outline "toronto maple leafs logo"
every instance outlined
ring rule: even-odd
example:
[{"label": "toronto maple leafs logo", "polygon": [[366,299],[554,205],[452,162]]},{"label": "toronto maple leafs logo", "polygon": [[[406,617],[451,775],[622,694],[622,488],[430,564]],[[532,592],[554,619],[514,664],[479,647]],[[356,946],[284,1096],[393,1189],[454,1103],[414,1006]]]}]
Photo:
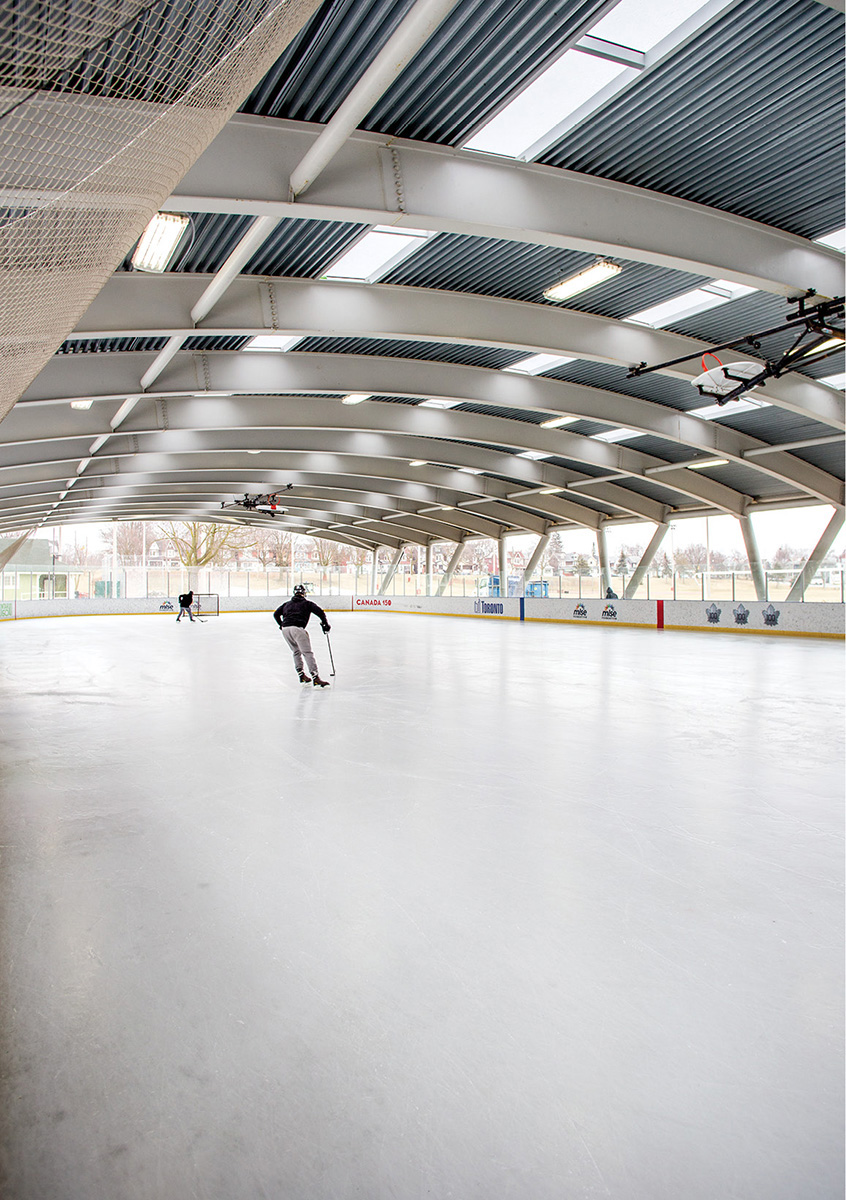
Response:
[{"label": "toronto maple leafs logo", "polygon": [[736,625],[747,625],[750,612],[741,602],[736,609],[733,610],[733,613]]},{"label": "toronto maple leafs logo", "polygon": [[721,613],[722,610],[713,603],[706,609],[707,620],[709,624],[719,624]]},{"label": "toronto maple leafs logo", "polygon": [[765,625],[770,626],[777,626],[780,614],[780,610],[774,609],[773,605],[769,604],[766,609],[761,610]]},{"label": "toronto maple leafs logo", "polygon": [[587,618],[588,614],[586,607],[580,603],[575,608],[573,612],[573,618]]}]

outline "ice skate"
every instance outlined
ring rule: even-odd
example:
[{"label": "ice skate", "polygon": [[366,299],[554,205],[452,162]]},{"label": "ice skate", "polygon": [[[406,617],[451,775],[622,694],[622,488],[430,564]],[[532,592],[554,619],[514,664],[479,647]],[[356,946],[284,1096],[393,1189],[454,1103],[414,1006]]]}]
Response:
[{"label": "ice skate", "polygon": [[330,686],[328,682],[323,680],[319,678],[316,674],[312,680],[313,686],[318,687],[326,687]]},{"label": "ice skate", "polygon": [[312,682],[311,677],[303,671],[299,671],[298,676],[299,682],[306,684]]}]

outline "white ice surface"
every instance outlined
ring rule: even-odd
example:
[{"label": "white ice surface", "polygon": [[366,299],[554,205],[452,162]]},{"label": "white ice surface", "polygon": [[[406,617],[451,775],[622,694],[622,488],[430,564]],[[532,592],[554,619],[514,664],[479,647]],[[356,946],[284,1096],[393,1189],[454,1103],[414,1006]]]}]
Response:
[{"label": "white ice surface", "polygon": [[[843,650],[837,643],[359,613],[331,616],[337,676],[325,692],[298,685],[287,648],[268,615],[230,615],[193,626],[158,617],[77,618],[0,624],[0,840],[2,847],[3,1200],[582,1200],[842,1200]],[[320,628],[311,630],[321,667],[330,668]]]}]

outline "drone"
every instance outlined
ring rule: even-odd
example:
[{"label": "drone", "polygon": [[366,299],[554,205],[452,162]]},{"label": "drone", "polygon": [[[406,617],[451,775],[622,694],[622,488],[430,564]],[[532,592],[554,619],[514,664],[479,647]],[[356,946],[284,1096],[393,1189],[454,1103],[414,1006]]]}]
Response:
[{"label": "drone", "polygon": [[[690,380],[700,395],[713,399],[719,407],[757,388],[765,386],[766,381],[800,369],[809,361],[816,363],[836,353],[841,353],[846,345],[844,330],[844,296],[809,304],[814,292],[789,303],[798,304],[797,314],[788,317],[784,324],[717,346],[702,356],[702,373]],[[791,331],[797,335],[787,350],[761,363],[743,360],[723,363],[715,352],[746,347],[759,352],[763,338]],[[699,355],[694,353],[652,367],[643,362],[629,370],[627,378],[633,378],[679,364]],[[715,359],[717,365],[706,369],[705,358]]]},{"label": "drone", "polygon": [[[221,502],[221,509],[232,508],[242,509],[246,511],[263,513],[271,517],[284,514],[286,510],[280,506],[280,491],[254,494],[245,493],[241,499],[237,498],[228,504],[225,500]],[[294,485],[289,483],[282,491],[290,491]]]}]

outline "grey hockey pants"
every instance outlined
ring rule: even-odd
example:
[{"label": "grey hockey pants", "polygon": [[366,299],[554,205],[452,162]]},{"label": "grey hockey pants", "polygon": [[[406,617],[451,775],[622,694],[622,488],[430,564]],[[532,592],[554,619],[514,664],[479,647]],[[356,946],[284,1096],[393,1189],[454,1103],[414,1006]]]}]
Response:
[{"label": "grey hockey pants", "polygon": [[298,672],[303,671],[303,657],[313,677],[318,675],[318,667],[311,646],[309,635],[305,628],[293,626],[283,626],[282,631],[283,635],[293,654],[295,667]]}]

